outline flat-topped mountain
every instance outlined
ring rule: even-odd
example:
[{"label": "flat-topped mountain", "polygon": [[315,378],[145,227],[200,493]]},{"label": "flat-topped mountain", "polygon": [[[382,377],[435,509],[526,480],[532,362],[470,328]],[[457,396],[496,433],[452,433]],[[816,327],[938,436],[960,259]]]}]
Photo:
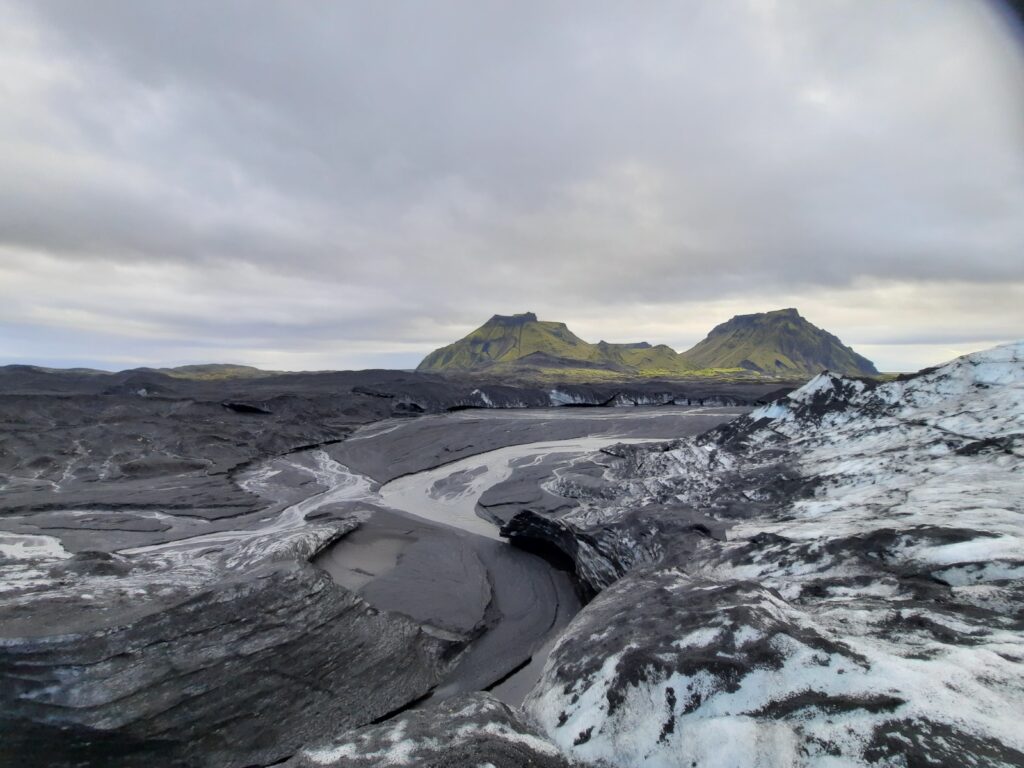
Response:
[{"label": "flat-topped mountain", "polygon": [[794,308],[739,316],[714,328],[706,339],[688,351],[679,354],[669,346],[640,343],[617,344],[601,341],[595,344],[582,340],[562,322],[539,321],[536,314],[496,315],[467,336],[428,355],[418,366],[419,371],[458,373],[487,372],[492,374],[533,372],[543,374],[601,372],[605,375],[663,377],[724,374],[737,375],[763,375],[790,379],[809,378],[825,369],[848,375],[878,375],[873,364],[843,344],[838,338],[806,321]]},{"label": "flat-topped mountain", "polygon": [[504,361],[518,360],[536,354],[576,361],[589,362],[597,360],[594,348],[571,332],[564,323],[539,321],[535,314],[528,312],[509,316],[495,315],[482,326],[460,340],[428,355],[420,364],[417,370],[474,370]]},{"label": "flat-topped mountain", "polygon": [[629,374],[651,371],[667,374],[685,373],[686,366],[673,349],[664,345],[654,346],[647,343],[615,344],[602,341],[595,344],[587,342],[575,335],[563,322],[539,321],[533,312],[507,316],[495,315],[482,326],[463,338],[428,355],[418,366],[417,371],[469,372],[487,370],[496,372],[513,368],[530,368],[547,370],[568,369],[593,369]]},{"label": "flat-topped mountain", "polygon": [[787,377],[813,376],[825,370],[847,375],[862,376],[878,375],[878,371],[872,362],[841,342],[836,336],[810,323],[793,307],[770,312],[736,316],[714,328],[704,340],[680,356],[694,368],[742,368],[766,374]]}]

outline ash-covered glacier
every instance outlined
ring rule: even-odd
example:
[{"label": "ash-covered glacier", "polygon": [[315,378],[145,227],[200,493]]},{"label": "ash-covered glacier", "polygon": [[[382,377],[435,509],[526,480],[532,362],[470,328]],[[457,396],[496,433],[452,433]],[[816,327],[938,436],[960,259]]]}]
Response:
[{"label": "ash-covered glacier", "polygon": [[[290,409],[217,410],[218,418],[174,422],[151,415],[198,407],[172,398],[124,410],[122,394],[105,395],[126,419],[77,436],[62,454],[56,447],[67,436],[64,395],[4,402],[23,419],[9,440],[0,535],[0,765],[347,765],[841,766],[1024,766],[1019,724],[1024,692],[1024,529],[1023,525],[1024,345],[1015,343],[885,384],[824,374],[793,393],[722,425],[732,414],[715,408],[587,409],[448,414],[386,421],[352,432],[354,427],[396,412],[378,387],[352,414],[297,396]],[[503,559],[530,556],[470,530],[495,523],[511,542],[572,569],[589,603],[570,622],[559,595],[547,607]],[[401,511],[411,483],[437,508],[458,507],[460,527]],[[201,454],[182,434],[222,451],[209,467],[178,460]],[[553,618],[519,646],[503,640],[548,616]],[[55,462],[24,462],[35,444]],[[145,473],[108,470],[149,461]],[[270,403],[248,395],[231,403]]]},{"label": "ash-covered glacier", "polygon": [[549,768],[570,768],[571,764],[556,746],[542,736],[520,713],[487,694],[472,694],[453,698],[431,709],[404,713],[385,723],[354,730],[342,735],[336,741],[305,748],[284,764],[289,768],[374,768],[378,766],[417,766],[421,768],[450,768],[454,766],[487,766]]},{"label": "ash-covered glacier", "polygon": [[577,505],[557,515],[522,509],[503,530],[514,540],[550,542],[574,559],[578,575],[597,596],[561,635],[525,707],[549,738],[575,760],[625,766],[1024,766],[1024,444],[1024,343],[1014,343],[883,384],[824,373],[790,395],[703,435],[659,446],[620,446],[580,473],[565,472],[545,490],[572,498]]}]

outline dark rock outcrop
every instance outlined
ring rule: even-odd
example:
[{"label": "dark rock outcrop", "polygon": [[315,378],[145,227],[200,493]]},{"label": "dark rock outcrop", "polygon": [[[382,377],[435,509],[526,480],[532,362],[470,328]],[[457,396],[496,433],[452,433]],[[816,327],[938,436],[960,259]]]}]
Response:
[{"label": "dark rock outcrop", "polygon": [[[8,751],[16,743],[20,764],[77,765],[80,754],[94,756],[93,764],[151,764],[157,754],[161,764],[236,766],[271,763],[294,752],[300,744],[323,737],[337,729],[371,722],[427,693],[439,680],[445,644],[426,635],[410,621],[375,611],[363,601],[335,585],[326,574],[305,564],[278,562],[218,582],[174,605],[151,604],[146,614],[75,631],[66,617],[60,621],[61,634],[39,633],[40,615],[17,620],[17,625],[36,628],[36,635],[19,635],[8,622],[0,656],[0,700],[2,741]],[[61,611],[59,600],[44,610]]]}]

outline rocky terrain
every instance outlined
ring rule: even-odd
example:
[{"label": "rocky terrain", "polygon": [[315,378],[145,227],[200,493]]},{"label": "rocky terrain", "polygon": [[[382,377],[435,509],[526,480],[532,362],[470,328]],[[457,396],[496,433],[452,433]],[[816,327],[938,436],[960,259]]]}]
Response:
[{"label": "rocky terrain", "polygon": [[[552,765],[646,766],[1023,765],[1018,715],[1024,696],[1024,477],[1024,344],[1018,342],[887,383],[826,373],[757,409],[708,407],[465,410],[473,384],[410,374],[330,374],[208,382],[146,377],[165,394],[141,396],[115,378],[104,391],[82,392],[54,373],[14,371],[14,378],[57,376],[51,395],[19,392],[9,379],[0,541],[2,759],[27,765]],[[488,390],[489,404],[520,405],[551,390]],[[614,406],[630,401],[597,387],[556,390]],[[140,479],[124,469],[134,461],[148,467]],[[707,400],[743,399],[734,388]],[[84,414],[103,403],[101,423]]]},{"label": "rocky terrain", "polygon": [[599,594],[564,632],[526,706],[549,737],[575,758],[623,765],[778,766],[807,765],[1023,765],[1024,747],[1017,715],[1024,700],[1024,462],[1024,343],[983,352],[887,385],[823,374],[790,396],[701,436],[657,448],[622,448],[597,485],[562,477],[556,491],[582,500],[579,508],[544,525],[524,511],[505,530],[510,535],[553,535],[558,543],[570,541],[578,572]]},{"label": "rocky terrain", "polygon": [[705,340],[681,354],[664,344],[654,346],[646,342],[615,344],[606,342],[588,343],[572,332],[564,323],[538,320],[536,314],[496,315],[462,339],[432,352],[418,365],[419,372],[471,373],[505,379],[562,381],[651,377],[733,380],[768,378],[803,382],[825,369],[848,375],[875,376],[879,373],[871,362],[842,343],[837,337],[815,326],[791,309],[737,316],[713,329]]},{"label": "rocky terrain", "polygon": [[[714,393],[647,383],[630,388],[577,385],[548,389],[519,389],[393,372],[227,376],[204,370],[202,378],[142,370],[112,374],[13,367],[0,370],[0,554],[2,637],[0,701],[1,761],[27,765],[262,765],[276,762],[341,728],[372,724],[436,691],[449,695],[489,688],[518,670],[580,607],[570,579],[535,556],[497,541],[497,525],[474,517],[491,537],[465,533],[386,507],[377,488],[393,478],[516,443],[596,434],[669,436],[675,422],[665,409],[657,421],[642,416],[631,434],[611,415],[642,411],[631,408],[563,408],[493,424],[472,415],[535,404],[618,405],[676,400],[752,403],[768,387],[725,387]],[[500,695],[520,702],[528,686],[512,676]],[[725,414],[692,422],[697,432],[730,416]]]},{"label": "rocky terrain", "polygon": [[[1024,766],[1019,714],[1024,695],[1024,550],[1022,448],[1024,436],[1024,344],[1018,342],[885,384],[824,373],[791,395],[701,435],[655,446],[617,446],[577,459],[541,483],[541,491],[515,511],[501,533],[520,543],[547,542],[573,561],[577,575],[595,597],[559,636],[538,681],[524,702],[525,723],[513,726],[524,740],[545,737],[530,759],[549,759],[546,743],[582,766]],[[356,730],[301,753],[306,765],[392,764],[409,766],[430,758],[433,733],[479,733],[491,718],[468,704],[455,713],[438,708],[388,732]]]},{"label": "rocky terrain", "polygon": [[[214,380],[182,378],[144,369],[111,374],[92,372],[60,372],[26,366],[0,367],[0,509],[5,525],[17,527],[20,512],[33,513],[33,530],[52,528],[77,539],[81,530],[85,547],[91,531],[105,529],[125,545],[146,541],[166,530],[172,538],[194,518],[211,523],[258,511],[261,506],[234,481],[238,473],[254,461],[302,448],[342,441],[359,425],[386,418],[473,409],[563,406],[720,405],[757,403],[778,387],[759,383],[718,384],[656,381],[517,387],[394,371],[300,373]],[[70,526],[65,510],[93,507],[124,510],[121,518],[82,520],[79,514]],[[149,507],[182,510],[175,518],[141,518],[133,512]]]}]

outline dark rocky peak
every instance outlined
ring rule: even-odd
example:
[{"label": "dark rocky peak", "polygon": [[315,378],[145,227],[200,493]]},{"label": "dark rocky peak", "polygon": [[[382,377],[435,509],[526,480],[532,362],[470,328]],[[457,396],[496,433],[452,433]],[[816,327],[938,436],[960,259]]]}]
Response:
[{"label": "dark rocky peak", "polygon": [[711,334],[726,333],[738,327],[744,327],[751,328],[776,324],[780,324],[786,321],[796,321],[808,323],[795,308],[786,308],[767,312],[738,315],[712,329]]},{"label": "dark rocky peak", "polygon": [[536,314],[532,312],[525,312],[525,313],[509,315],[502,315],[496,314],[487,321],[486,326],[515,326],[538,322]]},{"label": "dark rocky peak", "polygon": [[[597,343],[598,347],[625,349],[651,349],[652,345],[645,341],[630,343],[613,343],[602,340]],[[660,348],[666,345],[659,345]]]}]

